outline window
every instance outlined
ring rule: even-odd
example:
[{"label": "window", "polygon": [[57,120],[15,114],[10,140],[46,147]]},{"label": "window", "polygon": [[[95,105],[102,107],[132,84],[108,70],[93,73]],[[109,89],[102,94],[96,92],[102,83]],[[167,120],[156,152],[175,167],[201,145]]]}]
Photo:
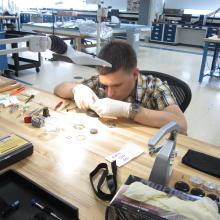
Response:
[{"label": "window", "polygon": [[84,0],[52,0],[48,1],[42,0],[35,1],[25,0],[14,0],[20,11],[23,10],[25,10],[31,8],[47,8],[66,9],[71,9],[69,8],[76,10],[97,10],[97,5],[93,4],[86,4],[86,1]]}]

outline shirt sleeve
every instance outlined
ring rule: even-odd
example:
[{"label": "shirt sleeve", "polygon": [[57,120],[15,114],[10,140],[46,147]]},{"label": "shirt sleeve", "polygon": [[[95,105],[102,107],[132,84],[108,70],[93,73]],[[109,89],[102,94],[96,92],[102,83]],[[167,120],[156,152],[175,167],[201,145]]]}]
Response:
[{"label": "shirt sleeve", "polygon": [[162,82],[160,79],[156,78],[154,78],[152,85],[152,101],[154,102],[153,104],[157,110],[162,110],[168,106],[172,105],[177,104],[176,99],[169,86],[167,82],[165,81]]},{"label": "shirt sleeve", "polygon": [[92,76],[92,77],[88,79],[83,81],[82,84],[87,86],[95,92],[95,93],[99,98],[103,98],[104,96],[103,90],[99,88],[101,88],[100,86],[99,77],[97,74],[96,76]]}]

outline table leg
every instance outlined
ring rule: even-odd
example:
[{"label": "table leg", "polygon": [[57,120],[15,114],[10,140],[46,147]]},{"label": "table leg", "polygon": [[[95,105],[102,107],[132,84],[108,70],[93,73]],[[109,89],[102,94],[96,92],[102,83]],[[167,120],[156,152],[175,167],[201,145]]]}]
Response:
[{"label": "table leg", "polygon": [[208,44],[210,43],[206,42],[205,43],[203,55],[201,66],[199,78],[199,83],[201,83],[203,79],[204,75],[205,66],[208,52]]},{"label": "table leg", "polygon": [[79,51],[83,50],[82,49],[81,41],[81,37],[76,37],[75,39],[76,45],[76,49]]},{"label": "table leg", "polygon": [[211,69],[210,75],[212,78],[214,71],[215,73],[216,67],[216,62],[218,58],[219,48],[219,44],[217,43],[216,42],[215,49],[213,57]]}]

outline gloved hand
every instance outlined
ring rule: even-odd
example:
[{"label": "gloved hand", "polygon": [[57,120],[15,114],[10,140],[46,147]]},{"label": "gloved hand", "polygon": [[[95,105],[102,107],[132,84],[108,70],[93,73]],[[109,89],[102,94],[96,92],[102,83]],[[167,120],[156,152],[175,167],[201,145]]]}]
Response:
[{"label": "gloved hand", "polygon": [[114,117],[118,118],[123,117],[128,118],[129,116],[129,111],[131,103],[129,103],[112,99],[108,98],[104,98],[102,99],[97,99],[95,103],[91,106],[91,109],[95,111],[100,117]]},{"label": "gloved hand", "polygon": [[96,95],[89,87],[82,84],[78,84],[80,85],[75,86],[72,91],[74,95],[74,99],[76,104],[78,108],[86,110],[85,109],[91,108],[91,107],[93,104],[98,98]]}]

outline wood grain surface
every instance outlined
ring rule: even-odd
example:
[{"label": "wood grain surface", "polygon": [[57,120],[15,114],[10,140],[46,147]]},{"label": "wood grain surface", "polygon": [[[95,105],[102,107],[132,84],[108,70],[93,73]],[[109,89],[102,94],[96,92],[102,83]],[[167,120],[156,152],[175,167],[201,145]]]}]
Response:
[{"label": "wood grain surface", "polygon": [[[34,92],[36,97],[28,104],[29,108],[27,112],[23,114],[21,109],[16,110],[12,115],[9,111],[9,108],[1,108],[0,117],[0,136],[9,133],[14,133],[20,135],[33,143],[34,147],[34,151],[33,155],[9,167],[15,169],[55,194],[79,208],[80,219],[104,219],[105,209],[108,203],[98,200],[93,192],[89,180],[89,174],[96,166],[99,162],[106,162],[105,157],[121,149],[126,143],[131,142],[136,144],[145,151],[142,155],[118,169],[118,182],[119,186],[124,183],[127,178],[130,174],[138,176],[142,178],[148,178],[155,158],[149,155],[147,146],[148,140],[158,131],[156,129],[136,124],[130,121],[124,120],[119,120],[109,121],[90,117],[76,109],[67,112],[66,109],[61,109],[68,103],[72,103],[68,108],[75,107],[71,100],[64,100],[49,93],[33,88],[28,88],[22,93],[17,95],[21,105],[27,98],[27,94]],[[215,156],[220,156],[220,149],[212,145],[182,135],[178,135],[177,140],[177,156],[174,163],[174,171],[170,182],[171,186],[176,181],[180,179],[186,179],[194,175],[199,176],[205,180],[209,180],[220,185],[219,179],[193,169],[186,166],[181,163],[182,158],[189,148]],[[56,128],[57,132],[48,131],[45,127],[41,128],[36,128],[29,124],[25,124],[23,121],[24,116],[33,110],[43,106],[49,107],[50,113],[53,120],[47,124],[47,129]],[[61,100],[65,103],[56,111],[52,110]],[[85,128],[78,130],[73,127],[77,124],[83,124]],[[98,134],[90,134],[91,127],[98,129]],[[108,123],[114,123],[115,127],[110,127]],[[0,81],[7,81],[7,79],[1,78]],[[18,117],[20,113],[22,116]]]}]

